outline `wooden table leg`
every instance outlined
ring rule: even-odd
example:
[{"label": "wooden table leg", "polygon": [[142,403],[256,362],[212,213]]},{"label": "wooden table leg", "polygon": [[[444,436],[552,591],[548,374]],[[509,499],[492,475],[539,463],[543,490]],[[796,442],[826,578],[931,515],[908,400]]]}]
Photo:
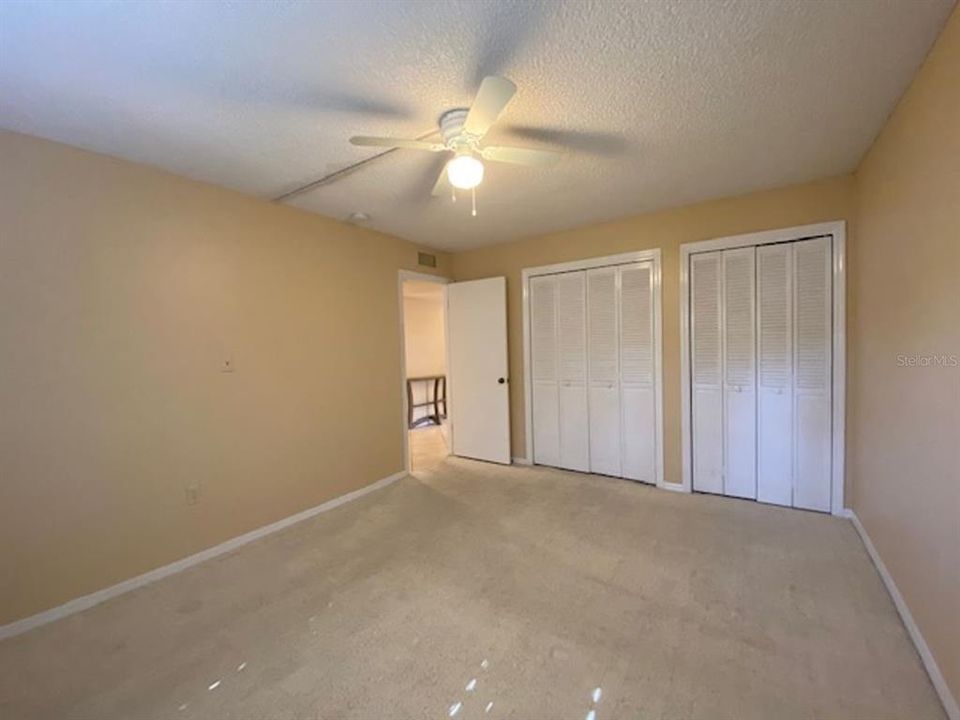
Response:
[{"label": "wooden table leg", "polygon": [[412,385],[411,381],[408,379],[406,383],[408,404],[408,428],[413,428],[414,408]]}]

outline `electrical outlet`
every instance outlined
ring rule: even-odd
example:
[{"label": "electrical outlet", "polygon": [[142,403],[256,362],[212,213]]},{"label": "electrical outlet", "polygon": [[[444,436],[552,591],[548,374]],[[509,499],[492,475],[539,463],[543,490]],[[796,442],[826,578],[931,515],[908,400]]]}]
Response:
[{"label": "electrical outlet", "polygon": [[229,357],[222,360],[220,367],[220,372],[225,373],[231,373],[235,371],[234,363],[232,358]]},{"label": "electrical outlet", "polygon": [[185,486],[186,505],[195,505],[198,503],[200,494],[200,487],[198,483],[192,483]]}]

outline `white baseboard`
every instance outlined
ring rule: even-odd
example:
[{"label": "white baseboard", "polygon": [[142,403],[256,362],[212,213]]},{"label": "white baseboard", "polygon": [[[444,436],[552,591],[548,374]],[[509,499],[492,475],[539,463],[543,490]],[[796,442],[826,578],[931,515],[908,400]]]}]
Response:
[{"label": "white baseboard", "polygon": [[69,601],[64,604],[22,619],[0,626],[0,640],[18,635],[40,626],[82,611],[105,601],[213,558],[230,552],[244,545],[349,502],[386,486],[407,475],[407,471],[401,471],[359,489],[231,539],[195,554],[108,587]]},{"label": "white baseboard", "polygon": [[853,510],[847,509],[845,515],[850,518],[881,577],[910,636],[920,656],[925,668],[950,720],[960,720],[960,709],[937,665],[936,661],[911,614],[910,610],[861,522]]},{"label": "white baseboard", "polygon": [[531,466],[532,464],[527,458],[519,457],[512,457],[512,464],[517,465],[527,466]]},{"label": "white baseboard", "polygon": [[687,493],[689,494],[689,492],[681,483],[667,482],[665,481],[655,485],[660,489],[666,490],[674,492]]}]

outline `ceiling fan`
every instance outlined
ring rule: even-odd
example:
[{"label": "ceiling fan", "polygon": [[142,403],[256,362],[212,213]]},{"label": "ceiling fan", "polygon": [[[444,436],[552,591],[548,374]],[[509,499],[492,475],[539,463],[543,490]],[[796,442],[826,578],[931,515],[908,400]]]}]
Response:
[{"label": "ceiling fan", "polygon": [[557,152],[532,148],[483,145],[482,140],[517,91],[516,85],[508,79],[497,76],[487,76],[482,82],[472,106],[468,109],[456,109],[448,111],[439,118],[439,129],[443,142],[431,142],[426,140],[363,136],[350,137],[350,142],[355,146],[410,149],[438,153],[453,153],[453,157],[443,168],[432,191],[434,197],[444,192],[448,184],[457,189],[473,190],[482,182],[484,174],[483,160],[539,167],[547,167],[557,162],[562,155]]}]

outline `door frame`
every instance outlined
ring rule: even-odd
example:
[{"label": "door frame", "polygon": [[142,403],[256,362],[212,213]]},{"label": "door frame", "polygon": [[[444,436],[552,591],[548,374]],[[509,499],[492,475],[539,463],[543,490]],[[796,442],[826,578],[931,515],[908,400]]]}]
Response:
[{"label": "door frame", "polygon": [[692,492],[692,457],[691,424],[692,410],[690,340],[690,255],[697,253],[795,241],[825,235],[832,235],[832,423],[831,446],[831,514],[845,516],[845,411],[846,363],[846,222],[841,220],[684,243],[680,245],[680,304],[682,485],[679,489],[685,492]]},{"label": "door frame", "polygon": [[[435,283],[444,286],[448,285],[452,280],[442,276],[401,269],[398,273],[397,285],[401,375],[400,380],[401,402],[401,422],[403,457],[403,467],[407,473],[411,472],[411,461],[409,443],[409,429],[407,424],[408,410],[408,404],[406,386],[406,354],[403,286],[405,281],[422,281]],[[449,344],[445,341],[449,334],[447,325],[448,319],[446,296],[446,288],[444,287],[443,299],[446,365],[447,365],[447,388],[449,388]],[[452,422],[448,419],[451,442],[453,433]]]},{"label": "door frame", "polygon": [[533,465],[532,399],[532,379],[530,337],[530,279],[534,277],[642,262],[652,262],[654,334],[654,371],[656,439],[656,487],[664,487],[663,452],[664,446],[662,360],[662,255],[660,247],[620,254],[596,257],[556,264],[524,268],[521,273],[522,281],[524,414],[525,422],[525,459],[515,458],[514,463]]}]

